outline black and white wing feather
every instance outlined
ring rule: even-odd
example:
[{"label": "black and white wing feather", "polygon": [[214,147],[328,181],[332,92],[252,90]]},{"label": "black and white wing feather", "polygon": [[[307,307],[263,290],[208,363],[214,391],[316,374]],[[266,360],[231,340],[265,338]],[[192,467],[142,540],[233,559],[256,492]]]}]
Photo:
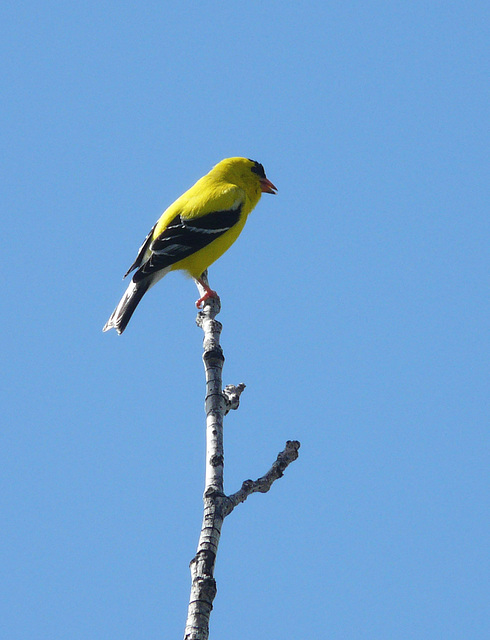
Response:
[{"label": "black and white wing feather", "polygon": [[144,260],[144,256],[149,248],[152,241],[152,237],[157,223],[155,223],[150,231],[146,237],[138,252],[136,259],[127,271],[123,277],[123,279],[127,277],[133,270],[139,268],[142,264]]}]

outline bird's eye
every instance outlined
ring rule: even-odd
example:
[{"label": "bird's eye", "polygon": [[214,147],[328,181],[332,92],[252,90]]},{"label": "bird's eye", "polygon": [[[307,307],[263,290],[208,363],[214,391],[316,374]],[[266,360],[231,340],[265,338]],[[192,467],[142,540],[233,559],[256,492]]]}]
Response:
[{"label": "bird's eye", "polygon": [[251,167],[251,171],[255,173],[261,178],[266,178],[265,171],[263,165],[259,163],[257,161],[249,160],[255,164]]}]

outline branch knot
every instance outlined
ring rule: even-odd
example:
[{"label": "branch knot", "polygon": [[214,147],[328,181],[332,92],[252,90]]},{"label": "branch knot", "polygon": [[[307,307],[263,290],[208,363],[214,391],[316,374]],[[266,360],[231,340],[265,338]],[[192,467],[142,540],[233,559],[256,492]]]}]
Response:
[{"label": "branch knot", "polygon": [[224,464],[224,456],[221,454],[216,454],[210,457],[209,464],[210,462],[211,466],[216,467]]},{"label": "branch knot", "polygon": [[219,344],[205,350],[202,357],[205,364],[213,365],[214,364],[222,364],[225,360],[223,352]]}]

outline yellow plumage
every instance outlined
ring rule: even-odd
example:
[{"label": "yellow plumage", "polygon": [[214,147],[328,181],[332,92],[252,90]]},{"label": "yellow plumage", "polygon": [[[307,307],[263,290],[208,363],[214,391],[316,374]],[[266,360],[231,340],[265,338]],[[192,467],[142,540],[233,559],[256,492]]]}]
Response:
[{"label": "yellow plumage", "polygon": [[136,269],[130,285],[102,331],[114,328],[121,334],[144,293],[167,273],[173,270],[183,270],[203,285],[207,293],[197,303],[202,303],[206,298],[216,295],[201,277],[204,271],[229,248],[241,233],[248,216],[260,199],[262,192],[275,193],[276,187],[266,178],[263,166],[252,160],[241,158],[224,159],[167,208],[148,235],[139,251],[137,258],[126,274]]}]

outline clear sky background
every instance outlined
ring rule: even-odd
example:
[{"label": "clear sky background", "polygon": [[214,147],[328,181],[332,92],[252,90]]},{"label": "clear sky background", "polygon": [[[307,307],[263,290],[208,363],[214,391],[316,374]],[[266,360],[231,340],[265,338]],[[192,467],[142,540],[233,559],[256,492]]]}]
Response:
[{"label": "clear sky background", "polygon": [[0,636],[8,640],[90,640],[180,638],[183,633],[190,585],[189,562],[195,551],[201,522],[204,457],[202,333],[195,325],[195,285],[178,273],[169,275],[145,297],[123,336],[100,331],[126,286],[120,281],[150,227],[168,205],[223,157],[239,155],[259,160],[279,190],[276,196],[264,195],[235,246],[210,270],[210,282],[221,294],[226,383],[246,382],[241,408],[226,419],[226,490],[233,493],[244,479],[262,476],[289,438],[301,440],[300,457],[266,495],[254,495],[225,521],[216,570],[218,592],[211,620],[211,639],[485,639],[489,637],[489,356],[488,71],[489,11],[487,2],[155,2],[3,2],[1,49],[2,367]]}]

